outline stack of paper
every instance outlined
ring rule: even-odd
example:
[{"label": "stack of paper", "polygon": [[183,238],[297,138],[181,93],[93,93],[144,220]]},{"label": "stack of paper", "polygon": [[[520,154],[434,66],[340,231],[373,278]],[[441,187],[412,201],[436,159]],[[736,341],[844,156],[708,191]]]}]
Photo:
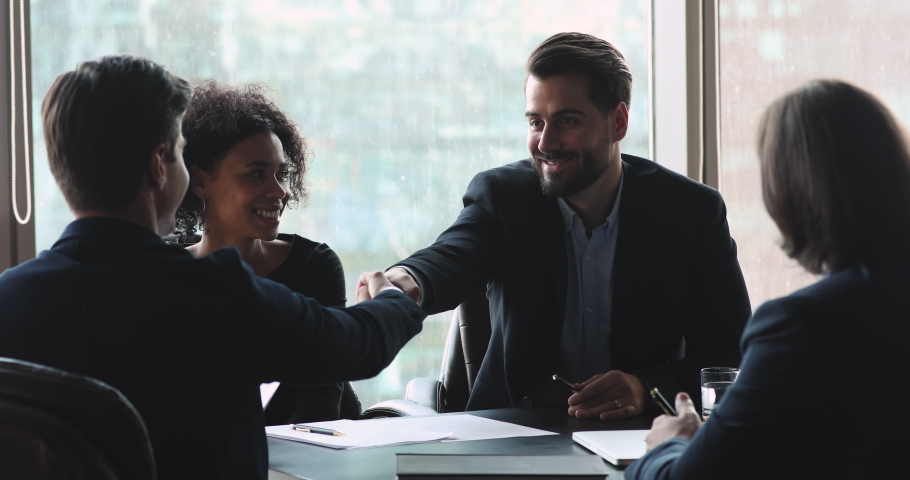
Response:
[{"label": "stack of paper", "polygon": [[356,421],[344,420],[310,423],[306,425],[340,431],[345,435],[335,436],[295,431],[287,425],[266,427],[266,434],[272,437],[315,444],[338,449],[363,448],[441,441],[455,441],[550,435],[557,435],[555,433],[465,414],[418,417],[403,417]]},{"label": "stack of paper", "polygon": [[453,432],[446,432],[426,429],[418,430],[391,425],[385,425],[375,421],[338,420],[338,421],[311,423],[307,425],[339,431],[345,435],[336,436],[296,431],[289,425],[269,426],[265,428],[267,436],[315,444],[332,448],[341,449],[386,446],[437,441],[451,436]]}]

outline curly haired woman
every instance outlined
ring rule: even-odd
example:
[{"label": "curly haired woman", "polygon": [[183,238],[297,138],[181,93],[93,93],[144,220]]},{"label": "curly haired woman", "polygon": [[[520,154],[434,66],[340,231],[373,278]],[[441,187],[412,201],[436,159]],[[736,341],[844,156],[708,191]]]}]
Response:
[{"label": "curly haired woman", "polygon": [[[200,240],[186,248],[197,258],[223,247],[235,247],[256,275],[280,282],[328,307],[343,307],[346,302],[343,269],[338,256],[326,245],[295,235],[278,233],[280,219],[286,208],[294,206],[309,195],[303,184],[308,160],[307,145],[288,116],[263,94],[264,86],[236,88],[210,81],[195,89],[183,122],[182,131],[187,143],[183,153],[185,164],[191,175],[190,187],[177,213],[177,234],[187,243]],[[359,415],[360,406],[349,384],[308,387],[281,384],[271,398],[265,411],[266,425],[334,419]],[[349,391],[342,407],[342,393],[345,388]],[[201,238],[195,234],[200,226],[202,231]]]}]

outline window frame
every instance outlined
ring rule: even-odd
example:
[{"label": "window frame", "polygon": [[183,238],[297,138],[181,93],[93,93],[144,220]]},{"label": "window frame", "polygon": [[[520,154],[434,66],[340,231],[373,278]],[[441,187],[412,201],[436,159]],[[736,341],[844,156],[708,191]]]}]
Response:
[{"label": "window frame", "polygon": [[[720,191],[720,178],[719,81],[718,0],[651,0],[650,20],[652,52],[651,69],[654,73],[651,84],[652,106],[652,136],[654,160]],[[677,118],[686,118],[685,131],[680,133]]]}]

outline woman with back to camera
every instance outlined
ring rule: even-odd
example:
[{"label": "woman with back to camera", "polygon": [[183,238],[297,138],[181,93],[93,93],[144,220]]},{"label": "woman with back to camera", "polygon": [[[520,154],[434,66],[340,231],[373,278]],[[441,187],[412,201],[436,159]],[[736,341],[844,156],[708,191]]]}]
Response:
[{"label": "woman with back to camera", "polygon": [[758,146],[765,206],[783,235],[782,249],[809,271],[822,276],[818,283],[759,307],[743,333],[741,373],[704,425],[685,393],[675,399],[679,417],[658,416],[647,439],[649,453],[625,471],[626,479],[793,478],[888,478],[901,471],[910,443],[910,415],[905,405],[910,361],[904,350],[910,342],[910,196],[910,158],[902,129],[887,108],[870,93],[840,80],[813,81],[778,100],[768,108],[761,123]]},{"label": "woman with back to camera", "polygon": [[[329,307],[342,307],[346,304],[344,276],[340,260],[328,246],[296,235],[278,233],[279,221],[285,209],[306,200],[308,194],[303,182],[308,162],[306,141],[298,134],[297,127],[277,106],[263,95],[264,87],[254,86],[238,89],[211,81],[195,88],[181,128],[186,141],[183,157],[191,176],[190,186],[177,214],[177,233],[191,244],[198,226],[202,229],[201,239],[186,248],[197,258],[223,247],[237,247],[243,259],[257,275],[276,281]],[[358,418],[360,406],[349,384],[304,387],[282,384],[273,395],[265,412],[266,425],[337,419],[342,416]],[[342,406],[342,391],[349,389]]]}]

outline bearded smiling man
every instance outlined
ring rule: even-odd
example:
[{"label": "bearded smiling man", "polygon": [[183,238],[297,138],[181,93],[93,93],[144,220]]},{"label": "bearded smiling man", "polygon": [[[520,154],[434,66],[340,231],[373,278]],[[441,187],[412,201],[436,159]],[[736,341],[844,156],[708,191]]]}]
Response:
[{"label": "bearded smiling man", "polygon": [[[455,222],[431,245],[389,269],[385,275],[431,314],[452,309],[483,287],[490,304],[492,331],[489,347],[472,389],[467,409],[566,405],[570,416],[614,420],[638,415],[653,407],[647,390],[655,386],[670,399],[682,390],[699,399],[699,369],[710,366],[739,366],[738,341],[751,310],[733,239],[729,236],[724,203],[717,191],[670,171],[649,160],[621,153],[621,143],[628,129],[632,76],[622,55],[607,41],[579,33],[560,33],[544,41],[528,58],[525,88],[530,158],[480,173],[471,182],[464,197],[464,208]],[[578,394],[551,379],[554,373],[579,383]]]}]

